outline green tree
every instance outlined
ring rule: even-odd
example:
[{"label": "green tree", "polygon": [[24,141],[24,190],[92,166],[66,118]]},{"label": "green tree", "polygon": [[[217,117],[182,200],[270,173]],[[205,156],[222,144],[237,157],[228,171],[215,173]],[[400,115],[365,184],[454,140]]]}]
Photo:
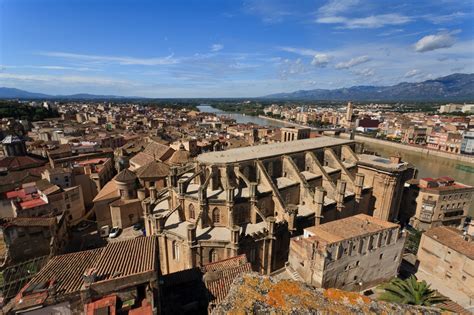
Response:
[{"label": "green tree", "polygon": [[430,306],[444,302],[448,299],[438,294],[437,290],[432,290],[426,281],[417,281],[416,277],[412,275],[408,278],[404,280],[395,277],[391,282],[383,286],[384,291],[379,298],[380,300],[394,303],[415,305]]}]

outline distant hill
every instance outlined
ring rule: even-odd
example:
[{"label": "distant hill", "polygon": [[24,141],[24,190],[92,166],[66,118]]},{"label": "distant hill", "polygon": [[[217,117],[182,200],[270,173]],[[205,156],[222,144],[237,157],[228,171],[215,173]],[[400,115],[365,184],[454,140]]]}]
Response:
[{"label": "distant hill", "polygon": [[51,96],[49,95],[44,94],[40,93],[35,93],[13,88],[0,87],[0,98],[7,99],[18,99],[16,98],[25,99],[30,99],[47,98],[51,98]]},{"label": "distant hill", "polygon": [[474,74],[453,74],[447,76],[416,83],[403,82],[392,86],[355,86],[348,88],[332,89],[334,90],[324,89],[304,90],[288,93],[281,93],[264,96],[263,98],[272,99],[305,100],[317,100],[340,101],[350,100],[357,101],[445,101],[452,100],[465,101],[474,100]]},{"label": "distant hill", "polygon": [[14,88],[0,87],[0,99],[79,99],[83,100],[104,99],[131,99],[142,98],[140,97],[129,97],[110,95],[97,95],[84,93],[69,95],[49,95],[47,94],[30,92]]}]

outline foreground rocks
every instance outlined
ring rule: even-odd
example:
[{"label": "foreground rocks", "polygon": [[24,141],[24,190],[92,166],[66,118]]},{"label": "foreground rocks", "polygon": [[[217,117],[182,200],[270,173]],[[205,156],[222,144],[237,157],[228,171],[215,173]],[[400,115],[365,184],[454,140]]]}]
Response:
[{"label": "foreground rocks", "polygon": [[297,281],[287,280],[276,280],[271,277],[250,273],[235,279],[228,296],[212,311],[212,315],[231,314],[329,314],[440,314],[444,312],[438,309],[386,303],[372,300],[357,293],[331,289],[318,289]]}]

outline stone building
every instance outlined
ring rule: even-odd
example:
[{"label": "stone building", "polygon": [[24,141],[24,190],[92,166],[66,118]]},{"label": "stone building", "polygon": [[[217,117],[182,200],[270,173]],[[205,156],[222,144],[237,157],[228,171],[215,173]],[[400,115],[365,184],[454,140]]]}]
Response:
[{"label": "stone building", "polygon": [[464,307],[472,309],[474,305],[474,240],[472,236],[465,234],[461,231],[451,227],[440,226],[431,229],[427,231],[422,235],[417,255],[419,262],[417,277],[425,280],[441,293]]},{"label": "stone building", "polygon": [[95,214],[98,227],[109,226],[124,228],[131,226],[140,221],[143,211],[142,212],[141,200],[145,199],[144,191],[140,188],[138,179],[135,173],[127,169],[120,171],[111,181],[109,181],[93,200],[94,204],[92,210]]},{"label": "stone building", "polygon": [[68,239],[66,223],[64,216],[50,218],[24,217],[4,218],[0,219],[0,228],[2,235],[0,248],[5,248],[5,252],[2,255],[0,263],[3,267],[6,265],[16,264],[36,257],[54,255],[60,253],[66,245]]},{"label": "stone building", "polygon": [[[152,188],[149,197],[143,201],[146,235],[156,234],[160,236],[160,251],[163,274],[203,265],[207,263],[245,253],[254,270],[264,273],[269,273],[283,266],[287,260],[290,236],[302,233],[304,228],[362,213],[370,214],[374,213],[384,220],[397,215],[399,200],[391,199],[397,196],[396,190],[397,181],[387,181],[388,190],[371,187],[378,170],[385,176],[399,178],[396,174],[411,170],[404,162],[392,166],[393,162],[382,159],[374,161],[365,156],[361,159],[354,153],[355,141],[322,137],[318,138],[241,148],[198,155],[195,163],[181,168],[172,167],[168,188],[158,192]],[[368,184],[360,170],[368,174],[370,180]]]},{"label": "stone building", "polygon": [[8,157],[17,156],[23,156],[27,155],[25,141],[19,137],[15,135],[8,135],[2,140],[1,144],[2,144],[4,156]]},{"label": "stone building", "polygon": [[403,216],[406,220],[411,217],[410,224],[419,230],[425,231],[433,227],[442,225],[447,226],[462,227],[473,199],[474,191],[474,187],[460,183],[449,177],[442,177],[437,179],[429,178],[423,178],[419,180],[411,180],[407,189],[405,202],[403,207],[404,211]]},{"label": "stone building", "polygon": [[290,268],[298,273],[307,283],[318,287],[333,288],[355,291],[361,291],[388,280],[396,276],[400,265],[405,241],[405,237],[400,231],[399,225],[385,221],[363,214],[359,214],[351,217],[304,229],[304,236],[293,238],[290,243],[289,264]]},{"label": "stone building", "polygon": [[399,156],[393,156],[389,158],[385,158],[373,155],[361,154],[358,157],[358,172],[364,176],[366,185],[372,187],[373,191],[373,197],[370,202],[369,209],[373,209],[373,216],[386,221],[399,221],[399,211],[403,195],[405,182],[416,177],[416,169],[412,166],[402,161]]},{"label": "stone building", "polygon": [[306,139],[310,138],[311,129],[309,128],[293,127],[284,127],[286,128],[281,128],[281,142],[284,142],[298,140]]}]

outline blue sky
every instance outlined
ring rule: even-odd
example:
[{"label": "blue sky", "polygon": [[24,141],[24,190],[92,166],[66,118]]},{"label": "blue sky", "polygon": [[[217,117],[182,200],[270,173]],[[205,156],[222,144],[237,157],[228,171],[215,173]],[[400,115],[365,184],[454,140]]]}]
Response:
[{"label": "blue sky", "polygon": [[380,0],[271,0],[175,0],[171,1],[159,0],[0,0],[0,85],[53,94],[87,93],[155,97],[247,97],[304,89],[349,87],[355,85],[387,85],[405,81],[420,81],[457,72],[474,73],[474,2],[470,0],[402,1]]}]

